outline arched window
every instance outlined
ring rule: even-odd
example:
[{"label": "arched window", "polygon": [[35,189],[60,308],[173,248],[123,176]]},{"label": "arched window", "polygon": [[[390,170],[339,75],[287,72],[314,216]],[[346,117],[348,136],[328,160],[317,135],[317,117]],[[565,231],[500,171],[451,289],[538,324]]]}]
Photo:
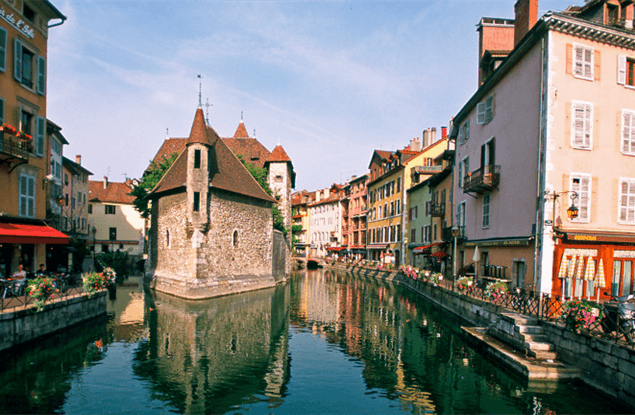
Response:
[{"label": "arched window", "polygon": [[238,245],[238,231],[236,230],[235,229],[232,235],[232,245],[233,247],[237,247]]}]

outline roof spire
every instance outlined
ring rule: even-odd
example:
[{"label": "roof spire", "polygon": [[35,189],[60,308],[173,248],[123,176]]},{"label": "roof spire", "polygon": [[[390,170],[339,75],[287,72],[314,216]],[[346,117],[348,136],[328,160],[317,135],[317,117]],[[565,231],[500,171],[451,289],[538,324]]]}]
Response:
[{"label": "roof spire", "polygon": [[240,122],[243,123],[244,122],[243,119],[243,111],[241,111],[241,117]]},{"label": "roof spire", "polygon": [[202,76],[203,75],[199,74],[197,76],[199,80],[199,102],[198,107],[201,108],[202,108]]}]

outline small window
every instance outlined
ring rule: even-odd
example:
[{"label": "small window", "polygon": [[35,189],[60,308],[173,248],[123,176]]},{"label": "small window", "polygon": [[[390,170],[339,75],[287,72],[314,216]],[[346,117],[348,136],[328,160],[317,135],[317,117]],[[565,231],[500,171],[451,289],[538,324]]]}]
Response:
[{"label": "small window", "polygon": [[88,204],[88,214],[92,214],[93,212],[93,206],[92,204]]},{"label": "small window", "polygon": [[199,169],[201,166],[201,150],[199,149],[195,149],[194,152],[194,167],[195,169]]},{"label": "small window", "polygon": [[468,119],[464,124],[459,127],[458,134],[458,140],[459,144],[463,144],[469,140],[470,134],[470,119]]},{"label": "small window", "polygon": [[275,177],[275,181],[278,182],[282,182],[283,180],[283,176],[279,175],[276,175]]},{"label": "small window", "polygon": [[594,49],[579,45],[574,45],[573,62],[573,70],[574,76],[580,78],[589,80],[593,80],[594,75],[593,71],[594,65]]},{"label": "small window", "polygon": [[578,196],[575,202],[579,210],[578,217],[572,220],[572,222],[581,223],[589,223],[591,219],[590,217],[591,207],[591,188],[592,178],[590,174],[582,173],[572,173],[571,176],[570,191],[576,192]]},{"label": "small window", "polygon": [[170,248],[170,234],[169,230],[170,229],[166,230],[166,247]]},{"label": "small window", "polygon": [[591,150],[592,148],[593,122],[593,104],[591,103],[574,101],[572,104],[572,116],[571,139],[571,146],[576,149]]},{"label": "small window", "polygon": [[232,246],[234,247],[238,247],[238,231],[236,230],[235,229],[232,235]]},{"label": "small window", "polygon": [[494,95],[490,95],[490,96],[486,98],[482,103],[477,104],[477,124],[481,124],[484,125],[489,123],[493,119],[494,115]]},{"label": "small window", "polygon": [[23,3],[23,16],[28,20],[34,23],[35,23],[36,14],[34,10],[25,3]]},{"label": "small window", "polygon": [[200,192],[194,192],[193,195],[193,211],[195,212],[199,212],[200,210]]},{"label": "small window", "polygon": [[113,215],[116,214],[116,206],[114,205],[105,205],[105,214]]},{"label": "small window", "polygon": [[117,228],[115,227],[110,227],[109,230],[109,240],[112,241],[116,241],[117,239]]},{"label": "small window", "polygon": [[620,178],[619,188],[618,203],[619,204],[618,221],[619,223],[631,225],[635,225],[635,179],[631,178]]},{"label": "small window", "polygon": [[490,206],[491,198],[490,194],[486,194],[483,198],[483,209],[482,228],[487,230],[490,226]]}]

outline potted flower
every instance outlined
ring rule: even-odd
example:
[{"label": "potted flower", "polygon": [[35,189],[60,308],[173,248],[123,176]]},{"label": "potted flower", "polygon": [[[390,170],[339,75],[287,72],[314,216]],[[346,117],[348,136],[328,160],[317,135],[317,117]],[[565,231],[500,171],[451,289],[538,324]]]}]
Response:
[{"label": "potted flower", "polygon": [[28,282],[28,295],[36,301],[34,303],[38,312],[43,310],[44,305],[47,300],[50,299],[54,292],[56,291],[52,277],[38,277],[33,279]]},{"label": "potted flower", "polygon": [[473,287],[473,278],[465,276],[458,278],[456,285],[457,290],[462,294],[465,295],[472,291]]},{"label": "potted flower", "polygon": [[492,301],[496,301],[506,293],[508,292],[508,287],[506,283],[502,282],[491,282],[486,287],[485,293]]},{"label": "potted flower", "polygon": [[579,334],[582,329],[587,329],[597,320],[603,318],[603,311],[599,304],[591,301],[574,299],[568,302],[563,305],[561,319],[565,324],[567,329]]},{"label": "potted flower", "polygon": [[3,132],[4,132],[11,135],[15,135],[16,133],[16,131],[14,127],[8,124],[4,123],[2,125]]},{"label": "potted flower", "polygon": [[115,280],[115,272],[111,268],[107,268],[101,273],[92,272],[90,273],[85,273],[82,275],[83,287],[84,291],[89,293],[90,296],[94,295],[98,291],[106,288],[113,284]]}]

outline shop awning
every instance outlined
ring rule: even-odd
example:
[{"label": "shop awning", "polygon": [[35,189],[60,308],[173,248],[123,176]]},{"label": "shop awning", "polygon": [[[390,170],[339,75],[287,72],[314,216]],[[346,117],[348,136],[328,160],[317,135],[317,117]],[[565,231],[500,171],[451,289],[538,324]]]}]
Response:
[{"label": "shop awning", "polygon": [[45,225],[24,224],[12,223],[0,223],[0,243],[27,244],[69,244],[69,237],[53,228]]},{"label": "shop awning", "polygon": [[448,255],[446,252],[442,251],[436,251],[429,256],[434,257],[441,259],[447,257]]},{"label": "shop awning", "polygon": [[346,247],[330,247],[325,250],[329,251],[341,251],[346,249]]},{"label": "shop awning", "polygon": [[432,244],[415,248],[412,250],[413,254],[418,254],[429,253],[431,247],[439,245],[445,242],[437,242]]}]

